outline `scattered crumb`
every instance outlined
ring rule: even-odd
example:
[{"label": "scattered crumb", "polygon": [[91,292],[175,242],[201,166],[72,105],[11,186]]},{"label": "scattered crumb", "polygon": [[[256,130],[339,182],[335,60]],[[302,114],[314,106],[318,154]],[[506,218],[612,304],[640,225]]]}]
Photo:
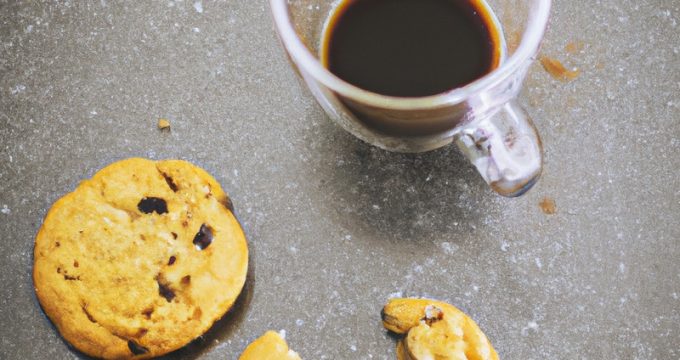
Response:
[{"label": "scattered crumb", "polygon": [[576,54],[581,52],[584,48],[584,43],[581,41],[574,41],[567,43],[564,48],[565,52],[572,54]]},{"label": "scattered crumb", "polygon": [[568,82],[574,80],[580,73],[579,69],[570,70],[566,69],[562,63],[558,60],[543,55],[540,59],[541,64],[546,71],[554,78],[564,82]]},{"label": "scattered crumb", "polygon": [[2,208],[1,210],[0,208],[0,213],[7,215],[11,213],[11,211],[8,207],[7,205],[3,205]]},{"label": "scattered crumb", "polygon": [[548,215],[552,215],[556,213],[556,204],[554,200],[550,198],[546,197],[545,197],[539,202],[539,206],[544,214]]},{"label": "scattered crumb", "polygon": [[158,120],[158,128],[161,130],[170,129],[170,123],[167,119],[163,118],[162,118]]}]

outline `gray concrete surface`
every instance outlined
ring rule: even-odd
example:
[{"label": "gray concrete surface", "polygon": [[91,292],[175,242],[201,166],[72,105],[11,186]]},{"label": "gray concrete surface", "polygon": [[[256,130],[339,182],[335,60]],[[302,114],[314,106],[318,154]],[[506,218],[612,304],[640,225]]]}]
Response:
[{"label": "gray concrete surface", "polygon": [[[58,198],[111,161],[133,156],[188,159],[211,171],[231,195],[251,243],[252,265],[246,293],[233,313],[202,338],[173,358],[236,359],[246,344],[268,329],[285,329],[291,346],[306,359],[394,359],[394,342],[381,327],[379,311],[389,296],[427,296],[449,301],[476,318],[504,359],[680,359],[680,12],[680,3],[674,0],[557,1],[542,52],[582,71],[571,84],[554,80],[537,64],[531,69],[522,98],[535,118],[546,148],[545,174],[536,188],[520,199],[497,198],[452,147],[420,155],[389,154],[358,141],[332,123],[296,79],[275,37],[267,1],[157,1],[0,1],[0,239],[0,359],[67,359],[83,357],[68,348],[38,306],[31,283],[33,239],[49,206]],[[545,215],[537,205],[545,196],[556,200],[557,214]],[[155,121],[163,116],[172,122],[171,133],[158,132]],[[563,48],[571,42],[583,42],[583,50],[568,52]]]}]

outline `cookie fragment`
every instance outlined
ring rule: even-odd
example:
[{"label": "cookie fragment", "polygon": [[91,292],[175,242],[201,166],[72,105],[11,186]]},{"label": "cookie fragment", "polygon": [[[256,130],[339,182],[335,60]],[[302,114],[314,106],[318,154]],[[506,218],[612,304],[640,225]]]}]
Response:
[{"label": "cookie fragment", "polygon": [[403,336],[397,343],[397,359],[402,360],[424,360],[428,359],[451,360],[465,360],[469,359],[490,360],[497,360],[498,356],[489,341],[474,321],[454,306],[443,302],[426,299],[404,298],[406,299],[391,299],[381,312],[384,328]]},{"label": "cookie fragment", "polygon": [[290,350],[285,340],[279,333],[272,331],[267,331],[264,335],[249,344],[239,358],[239,360],[301,360],[300,356],[294,351]]},{"label": "cookie fragment", "polygon": [[171,125],[169,121],[168,120],[164,118],[160,118],[157,125],[159,130],[169,130]]}]

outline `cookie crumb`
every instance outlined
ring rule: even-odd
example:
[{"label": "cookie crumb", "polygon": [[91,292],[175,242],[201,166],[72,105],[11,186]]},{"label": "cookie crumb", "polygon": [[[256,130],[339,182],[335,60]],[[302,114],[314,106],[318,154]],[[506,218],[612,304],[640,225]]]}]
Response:
[{"label": "cookie crumb", "polygon": [[163,130],[170,130],[170,123],[167,119],[163,118],[160,118],[158,121],[158,129]]},{"label": "cookie crumb", "polygon": [[579,76],[580,72],[578,69],[568,70],[559,60],[545,56],[540,57],[540,62],[544,69],[554,78],[561,81],[565,82],[569,82],[575,79]]},{"label": "cookie crumb", "polygon": [[554,200],[550,198],[546,197],[545,197],[539,202],[539,206],[544,214],[548,215],[552,215],[556,213],[556,205]]}]

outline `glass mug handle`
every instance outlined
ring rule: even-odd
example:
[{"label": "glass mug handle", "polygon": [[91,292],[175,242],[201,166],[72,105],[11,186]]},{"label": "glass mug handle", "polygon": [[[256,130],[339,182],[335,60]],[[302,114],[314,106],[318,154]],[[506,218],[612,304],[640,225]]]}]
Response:
[{"label": "glass mug handle", "polygon": [[493,115],[474,120],[463,125],[458,130],[455,136],[455,141],[458,147],[472,163],[491,188],[499,194],[508,197],[516,197],[522,195],[534,185],[541,175],[542,169],[542,144],[539,136],[530,118],[526,112],[515,100],[511,100]]}]

